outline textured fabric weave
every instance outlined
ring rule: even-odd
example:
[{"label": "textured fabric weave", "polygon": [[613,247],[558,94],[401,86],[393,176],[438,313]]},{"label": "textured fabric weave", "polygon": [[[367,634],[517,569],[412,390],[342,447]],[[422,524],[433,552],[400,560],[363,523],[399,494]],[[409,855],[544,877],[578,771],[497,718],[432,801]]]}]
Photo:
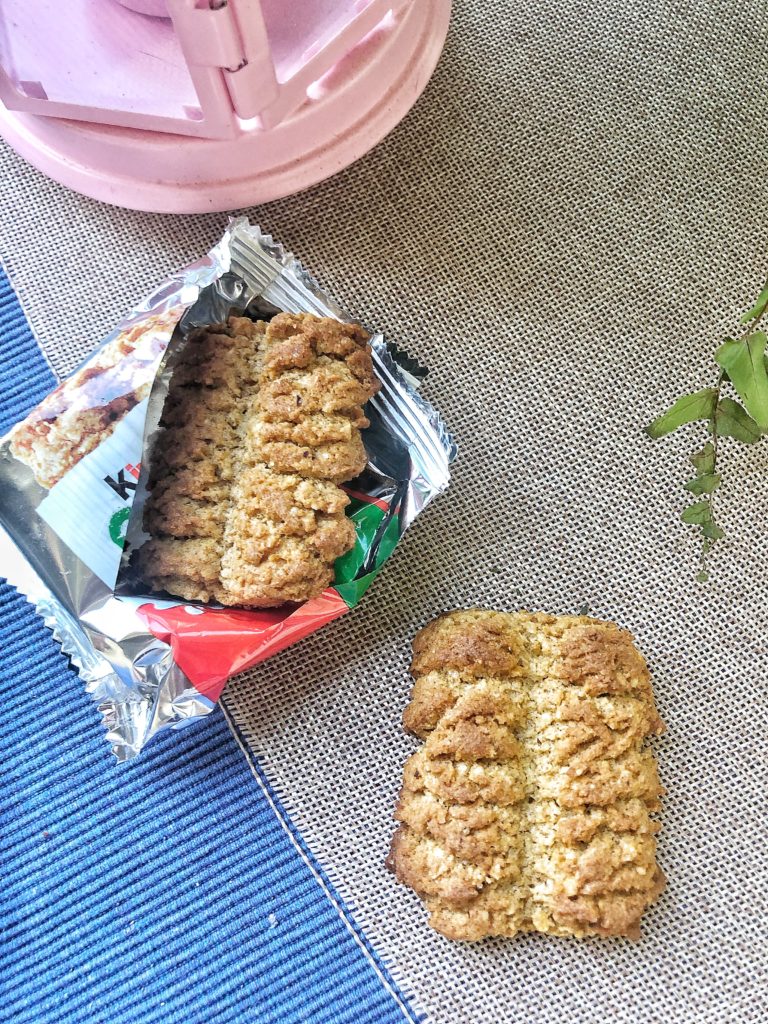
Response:
[{"label": "textured fabric weave", "polygon": [[[419,521],[358,610],[229,686],[226,708],[282,795],[305,839],[329,871],[377,949],[400,969],[435,1022],[486,1024],[517,1017],[543,1024],[688,1020],[708,1024],[763,1021],[768,1010],[763,954],[766,942],[766,695],[768,454],[724,445],[721,516],[728,531],[707,586],[696,584],[696,538],[679,521],[687,456],[701,432],[692,427],[667,442],[650,443],[640,428],[682,389],[706,384],[712,346],[754,294],[764,274],[768,216],[765,131],[768,23],[763,3],[718,0],[636,1],[460,0],[438,74],[415,109],[385,142],[357,165],[305,194],[260,208],[252,216],[301,256],[350,310],[387,331],[432,367],[428,392],[457,433],[462,448],[450,492]],[[473,604],[574,613],[585,606],[630,628],[653,669],[660,710],[670,729],[656,747],[667,792],[659,854],[670,888],[646,919],[642,942],[573,942],[534,936],[461,948],[429,932],[420,903],[383,870],[402,763],[415,745],[400,732],[411,637],[435,612]],[[220,233],[222,217],[172,218],[108,210],[47,183],[7,155],[4,253],[34,326],[57,368],[69,367],[137,296],[171,268],[203,250]]]}]

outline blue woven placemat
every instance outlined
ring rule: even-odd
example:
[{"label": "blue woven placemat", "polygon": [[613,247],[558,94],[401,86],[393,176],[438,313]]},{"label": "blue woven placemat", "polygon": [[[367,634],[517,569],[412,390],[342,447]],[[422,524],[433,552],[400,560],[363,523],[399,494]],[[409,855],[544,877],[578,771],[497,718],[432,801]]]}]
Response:
[{"label": "blue woven placemat", "polygon": [[[137,762],[116,766],[103,738],[98,712],[33,609],[14,590],[0,585],[0,746],[3,768],[0,909],[0,1020],[23,1024],[116,1024],[254,1022],[338,1024],[418,1019],[281,809],[263,773],[256,780],[219,711],[181,732],[160,736]],[[26,413],[55,384],[5,276],[0,269],[0,434]]]}]

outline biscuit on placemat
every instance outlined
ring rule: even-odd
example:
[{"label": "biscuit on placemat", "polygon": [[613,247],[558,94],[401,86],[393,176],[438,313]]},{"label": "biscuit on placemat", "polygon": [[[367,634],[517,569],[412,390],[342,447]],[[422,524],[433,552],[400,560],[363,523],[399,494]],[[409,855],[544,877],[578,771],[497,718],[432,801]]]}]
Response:
[{"label": "biscuit on placemat", "polygon": [[664,728],[654,704],[648,670],[629,633],[613,624],[583,617],[471,610],[446,613],[415,637],[412,670],[415,681],[403,724],[425,742],[407,762],[395,817],[400,823],[392,842],[388,866],[425,900],[432,927],[452,939],[469,940],[534,931],[582,937],[591,935],[639,937],[640,916],[664,888],[664,877],[656,863],[657,813],[662,792],[654,756],[644,741]]}]

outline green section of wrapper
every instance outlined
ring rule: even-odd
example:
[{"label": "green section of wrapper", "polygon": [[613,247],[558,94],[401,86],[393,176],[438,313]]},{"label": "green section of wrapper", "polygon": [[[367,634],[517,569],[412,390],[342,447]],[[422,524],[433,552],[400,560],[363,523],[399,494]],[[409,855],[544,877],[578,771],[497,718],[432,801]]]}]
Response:
[{"label": "green section of wrapper", "polygon": [[[368,503],[352,497],[347,515],[355,525],[356,535],[354,547],[346,554],[336,561],[334,587],[350,609],[356,605],[373,581],[398,542],[400,534],[399,516],[372,503]],[[369,556],[372,548],[375,548],[375,561],[371,569]],[[363,570],[363,566],[369,566],[368,571]]]}]

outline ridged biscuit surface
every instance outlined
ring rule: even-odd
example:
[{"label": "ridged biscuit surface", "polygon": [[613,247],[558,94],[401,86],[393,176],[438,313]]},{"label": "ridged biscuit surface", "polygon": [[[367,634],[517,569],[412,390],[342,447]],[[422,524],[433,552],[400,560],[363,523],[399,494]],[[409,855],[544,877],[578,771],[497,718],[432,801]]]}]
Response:
[{"label": "ridged biscuit surface", "polygon": [[266,324],[232,316],[227,323],[200,330],[190,337],[182,362],[174,371],[161,422],[162,430],[154,452],[151,491],[145,510],[145,528],[152,538],[138,551],[140,571],[151,585],[189,600],[216,601],[229,605],[264,607],[304,601],[321,593],[333,581],[335,561],[354,545],[354,526],[344,513],[348,498],[338,485],[359,475],[367,461],[360,430],[368,424],[362,406],[377,390],[366,333],[358,326],[302,314],[283,314]]},{"label": "ridged biscuit surface", "polygon": [[469,940],[534,931],[582,937],[590,935],[638,937],[640,917],[665,884],[655,856],[660,787],[655,760],[644,740],[664,728],[655,707],[648,670],[629,633],[612,624],[587,618],[472,610],[447,613],[416,635],[412,670],[416,681],[403,723],[425,743],[407,762],[396,817],[400,823],[387,861],[399,880],[423,896],[434,928],[453,939]]}]

